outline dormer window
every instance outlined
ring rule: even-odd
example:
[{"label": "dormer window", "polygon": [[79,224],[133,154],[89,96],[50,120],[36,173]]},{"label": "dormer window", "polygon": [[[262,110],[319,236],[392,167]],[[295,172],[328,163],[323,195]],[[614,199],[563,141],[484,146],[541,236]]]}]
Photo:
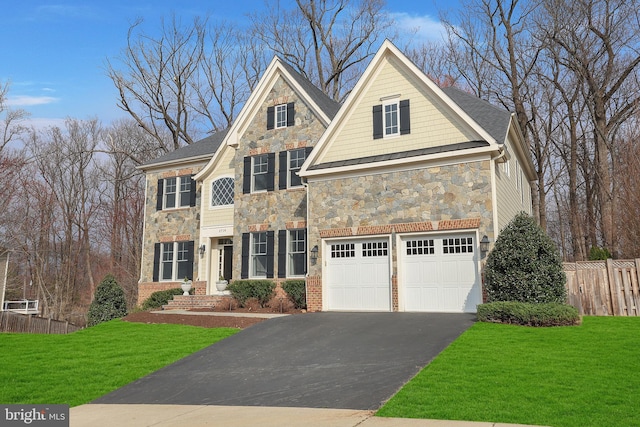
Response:
[{"label": "dormer window", "polygon": [[294,102],[285,104],[281,104],[273,106],[267,108],[267,130],[278,129],[293,126],[295,123],[295,113]]}]

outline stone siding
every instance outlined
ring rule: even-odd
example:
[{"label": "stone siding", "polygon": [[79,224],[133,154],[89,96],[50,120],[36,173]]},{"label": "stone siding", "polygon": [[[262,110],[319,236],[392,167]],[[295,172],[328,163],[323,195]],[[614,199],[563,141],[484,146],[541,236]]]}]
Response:
[{"label": "stone siding", "polygon": [[146,177],[145,226],[143,240],[143,261],[140,281],[139,292],[142,292],[142,283],[148,283],[153,281],[153,270],[154,248],[155,243],[177,241],[194,241],[196,249],[194,255],[194,280],[198,280],[197,274],[199,257],[197,251],[199,241],[200,219],[200,206],[201,188],[196,189],[196,206],[162,210],[158,211],[156,207],[156,203],[158,184],[158,179],[173,176],[183,176],[197,173],[203,165],[197,167],[173,171],[153,172],[147,173]]},{"label": "stone siding", "polygon": [[[237,166],[235,174],[234,227],[234,266],[233,277],[240,278],[242,248],[240,236],[246,232],[271,230],[277,233],[278,230],[291,229],[293,224],[306,227],[307,203],[307,195],[304,187],[278,190],[279,152],[314,146],[325,129],[323,122],[319,119],[290,86],[280,77],[274,85],[270,93],[246,130],[240,138],[234,161]],[[243,194],[243,157],[276,152],[275,163],[274,191],[248,194]],[[267,130],[267,108],[273,106],[294,101],[295,115],[295,125],[290,127]],[[274,262],[274,273],[277,278],[278,264]],[[274,250],[278,253],[277,237]]]},{"label": "stone siding", "polygon": [[[490,165],[488,160],[459,164],[402,171],[397,171],[328,180],[314,181],[309,184],[309,247],[316,245],[321,249],[320,238],[370,234],[389,234],[393,231],[398,232],[424,231],[442,229],[478,228],[481,235],[486,234],[493,240],[492,207]],[[322,254],[319,252],[317,265],[309,267],[309,276],[321,276]]]}]

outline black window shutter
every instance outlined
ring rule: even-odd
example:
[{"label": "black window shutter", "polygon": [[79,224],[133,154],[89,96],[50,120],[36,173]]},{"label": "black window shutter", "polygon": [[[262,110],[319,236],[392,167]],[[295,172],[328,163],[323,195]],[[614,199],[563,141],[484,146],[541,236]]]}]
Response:
[{"label": "black window shutter", "polygon": [[157,186],[157,194],[156,207],[157,211],[162,210],[163,204],[163,189],[164,179],[158,179]]},{"label": "black window shutter", "polygon": [[266,275],[267,278],[274,278],[274,232],[275,231],[271,230],[267,232],[267,244]]},{"label": "black window shutter", "polygon": [[251,157],[244,157],[243,161],[244,165],[243,186],[243,194],[247,194],[250,193],[251,189]]},{"label": "black window shutter", "polygon": [[279,153],[279,189],[287,189],[287,176],[288,166],[287,168],[288,158],[287,151],[283,151]]},{"label": "black window shutter", "polygon": [[279,230],[278,235],[278,278],[286,278],[286,265],[287,243],[287,230]]},{"label": "black window shutter", "polygon": [[313,147],[305,147],[305,161],[308,158],[313,149]]},{"label": "black window shutter", "polygon": [[194,179],[193,181],[193,175],[191,175],[190,177],[189,175],[190,183],[190,206],[192,207],[196,206],[196,183]]},{"label": "black window shutter", "polygon": [[379,139],[383,137],[383,122],[382,109],[382,105],[374,105],[373,108],[373,139]]},{"label": "black window shutter", "polygon": [[267,161],[268,159],[267,168],[267,177],[266,175],[267,183],[267,191],[274,191],[275,168],[275,153],[267,153]]},{"label": "black window shutter", "polygon": [[410,102],[407,98],[407,100],[401,100],[399,103],[400,125],[400,135],[410,134]]},{"label": "black window shutter", "polygon": [[304,269],[305,275],[308,271],[307,269],[308,267],[307,263],[308,255],[307,251],[308,241],[308,235],[307,228],[304,229],[305,247],[305,264]]},{"label": "black window shutter", "polygon": [[275,108],[272,106],[267,108],[267,130],[275,129],[274,128],[274,124],[275,120],[274,115],[275,117]]},{"label": "black window shutter", "polygon": [[194,261],[195,243],[194,241],[188,241],[187,244],[187,261],[190,266],[189,270],[187,272],[187,277],[189,280],[193,280]]},{"label": "black window shutter", "polygon": [[154,246],[153,270],[153,274],[152,278],[153,282],[159,282],[160,263],[161,247],[161,243],[155,243]]},{"label": "black window shutter", "polygon": [[250,238],[250,233],[243,233],[241,240],[242,245],[241,252],[241,279],[247,279],[249,276],[248,272],[249,270],[249,260]]},{"label": "black window shutter", "polygon": [[295,122],[295,112],[294,103],[292,102],[287,104],[287,127],[294,126]]}]

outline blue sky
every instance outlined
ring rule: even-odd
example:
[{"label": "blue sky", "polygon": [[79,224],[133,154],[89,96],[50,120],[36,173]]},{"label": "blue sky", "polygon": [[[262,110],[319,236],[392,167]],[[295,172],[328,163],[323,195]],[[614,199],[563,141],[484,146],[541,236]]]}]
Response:
[{"label": "blue sky", "polygon": [[[125,45],[128,27],[138,18],[144,18],[146,31],[158,30],[162,16],[168,18],[174,13],[188,22],[195,16],[211,15],[212,20],[222,19],[240,24],[248,22],[244,14],[265,8],[264,0],[234,0],[230,1],[202,0],[127,0],[95,1],[63,0],[55,1],[35,0],[3,1],[0,38],[3,42],[0,48],[0,82],[10,81],[9,104],[12,108],[22,108],[31,114],[30,123],[37,127],[60,125],[66,117],[85,119],[97,117],[105,124],[127,115],[117,107],[117,94],[105,70],[105,59],[117,57]],[[438,6],[431,0],[392,0],[387,2],[387,8],[395,17],[401,28],[420,28],[422,37],[436,37],[440,30],[437,10],[452,2],[443,2]]]}]

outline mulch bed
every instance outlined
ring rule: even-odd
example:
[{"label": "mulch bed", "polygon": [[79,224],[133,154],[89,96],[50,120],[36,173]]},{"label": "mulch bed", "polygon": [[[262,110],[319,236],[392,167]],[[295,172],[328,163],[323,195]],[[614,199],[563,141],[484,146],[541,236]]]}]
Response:
[{"label": "mulch bed", "polygon": [[160,314],[148,312],[136,312],[125,316],[122,320],[130,322],[151,323],[179,324],[210,328],[223,327],[238,328],[243,329],[268,319],[263,318],[245,317],[219,316],[195,315],[169,314]]}]

